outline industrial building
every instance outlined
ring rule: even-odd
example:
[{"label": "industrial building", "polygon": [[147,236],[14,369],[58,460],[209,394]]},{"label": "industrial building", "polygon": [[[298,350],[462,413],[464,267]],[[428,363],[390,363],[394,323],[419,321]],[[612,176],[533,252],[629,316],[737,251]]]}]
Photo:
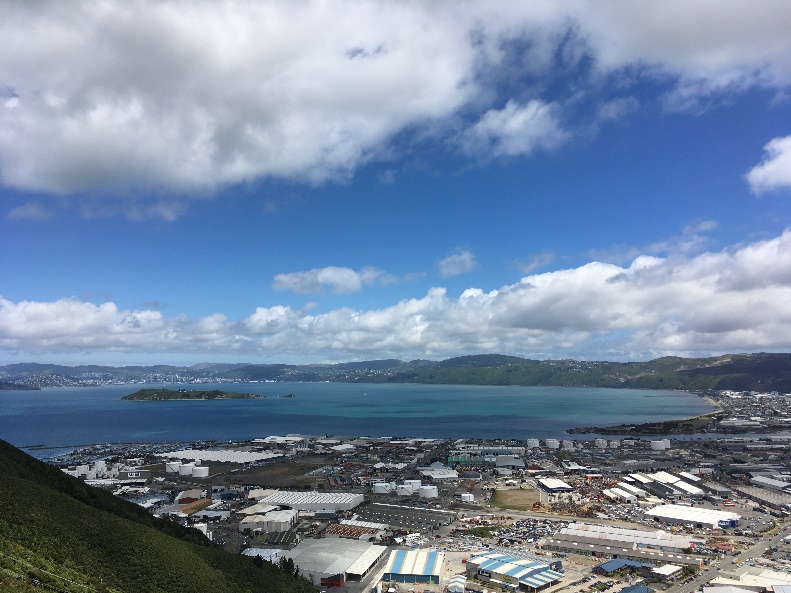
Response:
[{"label": "industrial building", "polygon": [[612,488],[610,489],[606,489],[602,491],[605,496],[615,501],[633,504],[637,502],[637,497],[633,494],[621,489],[617,488]]},{"label": "industrial building", "polygon": [[271,495],[259,501],[265,504],[283,506],[302,511],[337,510],[349,510],[361,505],[364,499],[364,494],[348,493],[295,492],[283,491]]},{"label": "industrial building", "polygon": [[489,582],[507,589],[526,591],[538,591],[551,586],[555,584],[563,578],[562,574],[551,569],[548,564],[528,559],[520,558],[495,552],[491,552],[471,557],[467,563],[467,578],[474,578],[485,582]]},{"label": "industrial building", "polygon": [[538,478],[536,481],[542,489],[543,489],[547,492],[553,493],[568,492],[573,492],[573,487],[559,479],[553,478]]},{"label": "industrial building", "polygon": [[569,554],[575,554],[591,556],[600,558],[625,559],[637,562],[658,565],[670,563],[692,566],[699,570],[703,561],[698,557],[670,552],[655,551],[650,549],[635,548],[631,545],[605,545],[601,543],[588,543],[563,539],[548,538],[542,541],[541,547],[546,550],[554,551]]},{"label": "industrial building", "polygon": [[391,553],[384,571],[383,580],[404,583],[414,583],[439,584],[444,562],[444,553],[436,549],[418,549],[416,550],[396,550]]},{"label": "industrial building", "polygon": [[359,581],[369,574],[387,554],[386,547],[359,541],[339,538],[327,538],[325,539],[309,539],[303,541],[296,547],[283,553],[284,557],[292,559],[302,575],[324,586],[340,586],[348,580]]},{"label": "industrial building", "polygon": [[427,468],[423,468],[419,470],[420,475],[436,483],[458,481],[459,477],[457,471],[444,467],[440,468],[432,467]]},{"label": "industrial building", "polygon": [[271,511],[264,515],[249,515],[242,519],[239,524],[239,529],[243,532],[247,529],[253,532],[268,532],[266,533],[289,531],[296,523],[299,512],[295,510],[283,510],[279,511]]},{"label": "industrial building", "polygon": [[712,529],[732,527],[736,526],[741,518],[738,514],[732,512],[701,508],[676,505],[661,505],[645,511],[646,515],[658,521],[673,524],[691,524],[698,528],[708,527]]},{"label": "industrial building", "polygon": [[677,535],[661,531],[654,531],[622,528],[604,525],[598,525],[582,523],[572,523],[555,534],[554,539],[559,542],[563,541],[574,542],[578,544],[591,544],[622,548],[647,549],[669,552],[681,552],[685,549],[695,545],[695,537],[687,535]]},{"label": "industrial building", "polygon": [[464,593],[466,586],[467,580],[466,576],[462,575],[455,575],[450,578],[447,588],[448,593]]}]

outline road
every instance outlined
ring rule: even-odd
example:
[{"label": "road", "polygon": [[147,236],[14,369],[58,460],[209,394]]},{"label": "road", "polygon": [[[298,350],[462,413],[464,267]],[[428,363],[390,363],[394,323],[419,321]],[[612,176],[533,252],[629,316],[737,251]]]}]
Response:
[{"label": "road", "polygon": [[727,556],[720,564],[719,570],[716,566],[707,566],[708,570],[701,571],[691,582],[683,585],[675,585],[667,589],[670,593],[690,593],[693,591],[699,590],[709,581],[718,576],[720,571],[727,571],[736,568],[738,563],[744,562],[750,559],[758,558],[770,547],[778,545],[791,531],[791,525],[784,525],[778,533],[768,539],[763,538],[755,543],[754,545],[735,556]]}]

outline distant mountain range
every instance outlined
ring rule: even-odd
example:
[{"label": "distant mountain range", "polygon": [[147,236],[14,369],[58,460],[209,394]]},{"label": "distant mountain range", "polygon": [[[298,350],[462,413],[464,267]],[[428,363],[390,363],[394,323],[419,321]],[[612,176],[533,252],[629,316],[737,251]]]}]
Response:
[{"label": "distant mountain range", "polygon": [[317,382],[406,383],[490,385],[610,387],[655,389],[776,391],[791,394],[791,353],[758,353],[753,354],[735,354],[706,358],[665,357],[645,362],[626,362],[559,360],[535,360],[496,354],[488,354],[458,357],[440,361],[421,360],[405,361],[393,359],[320,365],[254,364],[221,364],[203,363],[188,367],[162,365],[114,367],[104,366],[69,366],[29,363],[0,366],[0,390],[14,387],[79,386],[125,383],[191,383],[269,381],[288,382]]}]

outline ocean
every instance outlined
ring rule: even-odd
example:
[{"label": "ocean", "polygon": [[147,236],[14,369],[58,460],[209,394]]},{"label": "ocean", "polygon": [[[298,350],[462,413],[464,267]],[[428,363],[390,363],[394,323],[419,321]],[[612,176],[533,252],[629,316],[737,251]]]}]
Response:
[{"label": "ocean", "polygon": [[[484,439],[571,438],[564,431],[571,427],[611,425],[675,419],[711,412],[713,407],[700,397],[682,392],[594,388],[318,383],[237,383],[233,384],[165,385],[170,388],[217,389],[265,395],[259,399],[148,402],[122,401],[121,397],[149,385],[123,385],[0,392],[0,438],[18,447],[36,446],[61,447],[100,443],[139,442],[184,442],[208,440],[229,441],[295,433],[311,435],[407,436],[431,438],[480,438]],[[294,398],[277,397],[293,392]]]}]

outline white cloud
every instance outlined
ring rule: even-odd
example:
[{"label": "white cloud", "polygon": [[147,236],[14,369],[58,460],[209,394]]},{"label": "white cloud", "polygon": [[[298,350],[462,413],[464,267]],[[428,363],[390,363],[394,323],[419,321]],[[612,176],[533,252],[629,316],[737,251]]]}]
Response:
[{"label": "white cloud", "polygon": [[30,202],[14,208],[8,212],[7,218],[12,219],[43,220],[47,220],[51,219],[53,215],[51,211],[45,208],[38,203]]},{"label": "white cloud", "polygon": [[527,258],[516,262],[516,267],[524,274],[529,274],[550,264],[555,259],[555,254],[550,251],[543,251]]},{"label": "white cloud", "polygon": [[446,278],[466,273],[471,271],[477,267],[477,263],[474,255],[469,250],[460,250],[456,253],[448,256],[438,261],[438,271],[441,277]]},{"label": "white cloud", "polygon": [[597,109],[597,122],[602,123],[604,122],[617,120],[634,111],[639,108],[639,101],[633,97],[625,97],[602,103]]},{"label": "white cloud", "polygon": [[[184,199],[205,196],[220,187],[270,177],[313,183],[347,179],[359,166],[390,152],[393,137],[435,125],[473,154],[513,156],[558,146],[573,132],[561,126],[565,105],[541,99],[542,78],[558,68],[576,68],[582,56],[590,57],[597,75],[657,79],[672,88],[665,102],[672,108],[693,108],[704,98],[729,94],[757,86],[783,91],[791,82],[791,41],[785,24],[791,20],[791,3],[781,0],[750,3],[728,0],[646,2],[622,1],[564,3],[548,0],[520,3],[503,0],[477,3],[323,2],[317,1],[252,3],[239,0],[196,2],[181,0],[123,2],[110,0],[100,3],[3,3],[0,7],[0,44],[15,51],[0,53],[0,176],[7,187],[62,195],[96,192],[108,201],[123,197],[114,208],[89,208],[90,215],[124,211],[137,218],[178,216],[185,206],[130,205],[170,191]],[[536,86],[498,97],[491,80],[538,80]],[[621,117],[635,105],[627,98],[605,103],[599,121]],[[582,78],[575,84],[581,96],[599,100],[596,83]]]},{"label": "white cloud", "polygon": [[711,220],[706,220],[684,227],[680,235],[675,236],[643,246],[627,245],[618,245],[605,249],[592,249],[587,253],[591,258],[601,261],[619,264],[627,263],[644,254],[667,256],[690,256],[701,252],[710,244],[712,240],[705,234],[714,230],[718,227],[718,222]]},{"label": "white cloud", "polygon": [[774,138],[764,148],[766,155],[762,162],[751,169],[746,176],[748,182],[753,192],[758,193],[775,189],[791,187],[791,136]]},{"label": "white cloud", "polygon": [[670,354],[693,355],[740,351],[789,350],[791,341],[791,229],[776,238],[718,252],[708,252],[690,258],[641,256],[628,267],[593,262],[577,268],[527,276],[517,283],[487,292],[474,287],[451,299],[444,288],[433,288],[423,297],[404,300],[382,309],[361,310],[342,308],[319,314],[283,306],[259,308],[247,318],[234,322],[221,313],[193,320],[182,315],[167,317],[157,310],[119,310],[114,303],[94,304],[67,299],[51,302],[14,302],[0,298],[0,349],[29,353],[99,353],[107,352],[266,355],[333,360],[367,357],[436,358],[469,353],[494,351],[507,353],[561,357],[571,352],[589,358],[640,358]]},{"label": "white cloud", "polygon": [[473,155],[496,156],[509,156],[528,155],[538,149],[551,149],[561,145],[570,135],[562,129],[558,120],[558,106],[533,99],[523,106],[510,99],[502,109],[492,109],[483,114],[480,120],[462,135],[460,142],[464,152]]},{"label": "white cloud", "polygon": [[364,286],[392,284],[398,281],[395,277],[383,271],[373,267],[365,267],[358,271],[344,267],[329,266],[331,267],[318,268],[305,271],[278,274],[274,276],[273,288],[277,290],[285,290],[300,294],[321,294],[327,287],[335,294],[347,294],[360,291]]}]

